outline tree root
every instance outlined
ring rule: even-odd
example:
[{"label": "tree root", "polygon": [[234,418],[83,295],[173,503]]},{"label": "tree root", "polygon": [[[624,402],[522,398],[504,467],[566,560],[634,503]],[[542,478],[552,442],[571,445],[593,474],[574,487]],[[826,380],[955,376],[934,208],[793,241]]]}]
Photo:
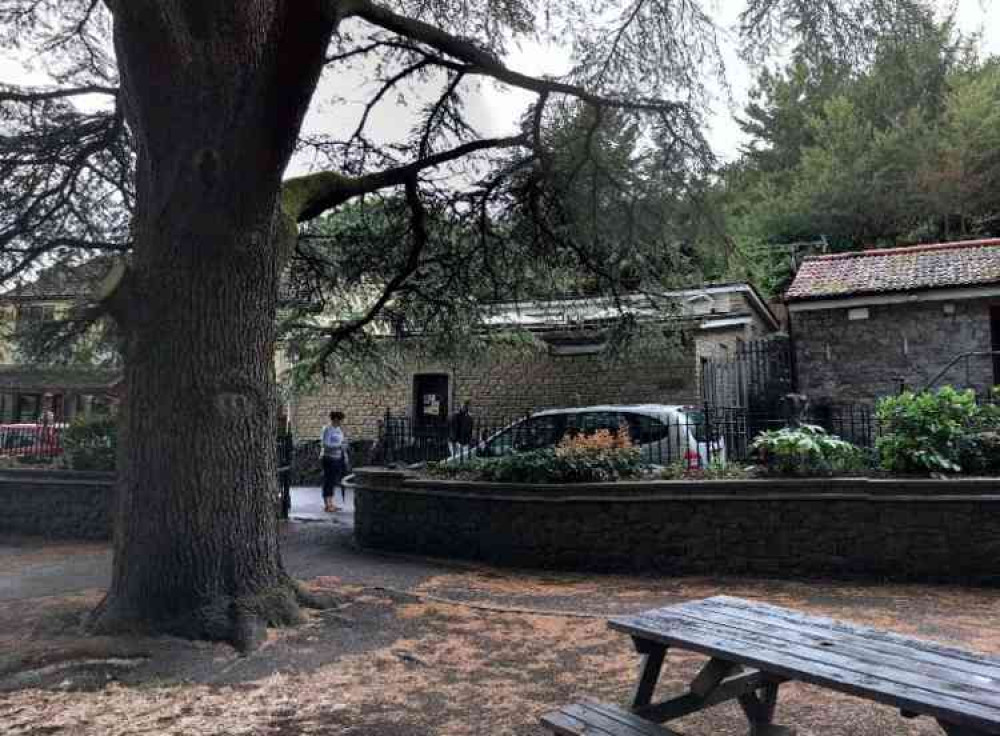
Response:
[{"label": "tree root", "polygon": [[182,638],[229,642],[240,652],[245,654],[256,650],[267,640],[267,629],[299,625],[305,620],[301,608],[326,609],[338,606],[341,602],[335,595],[310,591],[297,581],[285,576],[281,581],[272,587],[243,596],[216,595],[206,598],[188,613],[168,620],[145,617],[136,613],[136,608],[124,604],[112,595],[107,596],[90,616],[87,628],[93,634],[166,634]]}]

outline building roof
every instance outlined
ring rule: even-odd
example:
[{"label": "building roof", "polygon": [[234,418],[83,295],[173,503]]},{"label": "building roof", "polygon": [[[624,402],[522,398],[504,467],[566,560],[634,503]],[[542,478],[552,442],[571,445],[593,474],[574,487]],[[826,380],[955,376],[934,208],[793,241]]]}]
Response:
[{"label": "building roof", "polygon": [[13,301],[32,300],[56,300],[79,299],[90,296],[109,272],[114,262],[111,256],[97,256],[81,263],[73,264],[59,263],[41,270],[33,281],[21,284],[3,292],[0,298]]},{"label": "building roof", "polygon": [[121,378],[120,371],[82,366],[0,365],[0,392],[17,390],[22,392],[35,391],[39,392],[66,390],[97,393],[114,391]]},{"label": "building roof", "polygon": [[579,297],[557,298],[519,302],[505,302],[489,304],[485,321],[490,326],[519,327],[531,330],[548,330],[569,325],[596,325],[619,318],[624,312],[639,318],[660,319],[665,316],[697,319],[743,316],[744,312],[733,311],[731,303],[720,303],[721,310],[712,308],[709,313],[692,311],[688,306],[689,301],[700,298],[712,299],[716,294],[745,293],[753,310],[774,329],[780,329],[779,321],[753,286],[744,282],[707,284],[703,286],[663,292],[655,295],[645,293],[623,295],[616,301],[608,297]]},{"label": "building roof", "polygon": [[799,301],[945,288],[968,288],[1000,284],[1000,238],[866,251],[809,257],[803,261],[792,284],[785,294],[786,301]]}]

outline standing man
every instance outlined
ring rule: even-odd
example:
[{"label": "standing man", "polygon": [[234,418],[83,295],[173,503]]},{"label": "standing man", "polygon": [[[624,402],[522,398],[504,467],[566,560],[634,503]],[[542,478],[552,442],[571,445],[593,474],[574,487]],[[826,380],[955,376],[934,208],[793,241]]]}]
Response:
[{"label": "standing man", "polygon": [[338,509],[335,504],[335,488],[340,485],[344,505],[346,506],[346,492],[342,485],[344,476],[348,473],[350,465],[347,438],[341,426],[344,416],[342,412],[334,411],[329,414],[330,423],[324,427],[321,436],[321,460],[324,478],[322,495],[326,512],[334,512]]},{"label": "standing man", "polygon": [[473,437],[474,423],[470,413],[470,401],[465,401],[460,410],[449,419],[449,451],[452,456],[467,452]]}]

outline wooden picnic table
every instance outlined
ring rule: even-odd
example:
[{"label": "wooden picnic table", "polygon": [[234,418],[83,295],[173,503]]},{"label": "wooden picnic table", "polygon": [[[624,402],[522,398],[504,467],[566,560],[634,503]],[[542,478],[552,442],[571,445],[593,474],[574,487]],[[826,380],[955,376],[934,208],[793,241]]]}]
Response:
[{"label": "wooden picnic table", "polygon": [[[737,700],[749,721],[751,736],[768,736],[795,731],[772,723],[780,685],[796,680],[898,707],[905,718],[934,717],[948,736],[976,736],[1000,733],[1000,659],[867,627],[726,596],[720,596],[611,619],[609,626],[632,637],[636,650],[643,656],[630,712],[595,703],[576,704],[546,716],[542,721],[557,734],[607,736],[663,736],[674,733],[662,724],[729,700]],[[686,693],[661,702],[651,701],[667,652],[670,647],[705,654],[709,659],[690,685]]]}]

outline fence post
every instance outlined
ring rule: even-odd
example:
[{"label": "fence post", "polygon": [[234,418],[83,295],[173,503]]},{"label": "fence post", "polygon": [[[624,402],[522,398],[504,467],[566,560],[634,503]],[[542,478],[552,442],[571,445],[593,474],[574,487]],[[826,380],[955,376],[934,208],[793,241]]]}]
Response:
[{"label": "fence post", "polygon": [[712,422],[710,414],[710,407],[707,401],[703,405],[703,412],[705,427],[705,432],[707,452],[707,460],[708,466],[712,466],[713,456],[713,440],[714,442]]}]

